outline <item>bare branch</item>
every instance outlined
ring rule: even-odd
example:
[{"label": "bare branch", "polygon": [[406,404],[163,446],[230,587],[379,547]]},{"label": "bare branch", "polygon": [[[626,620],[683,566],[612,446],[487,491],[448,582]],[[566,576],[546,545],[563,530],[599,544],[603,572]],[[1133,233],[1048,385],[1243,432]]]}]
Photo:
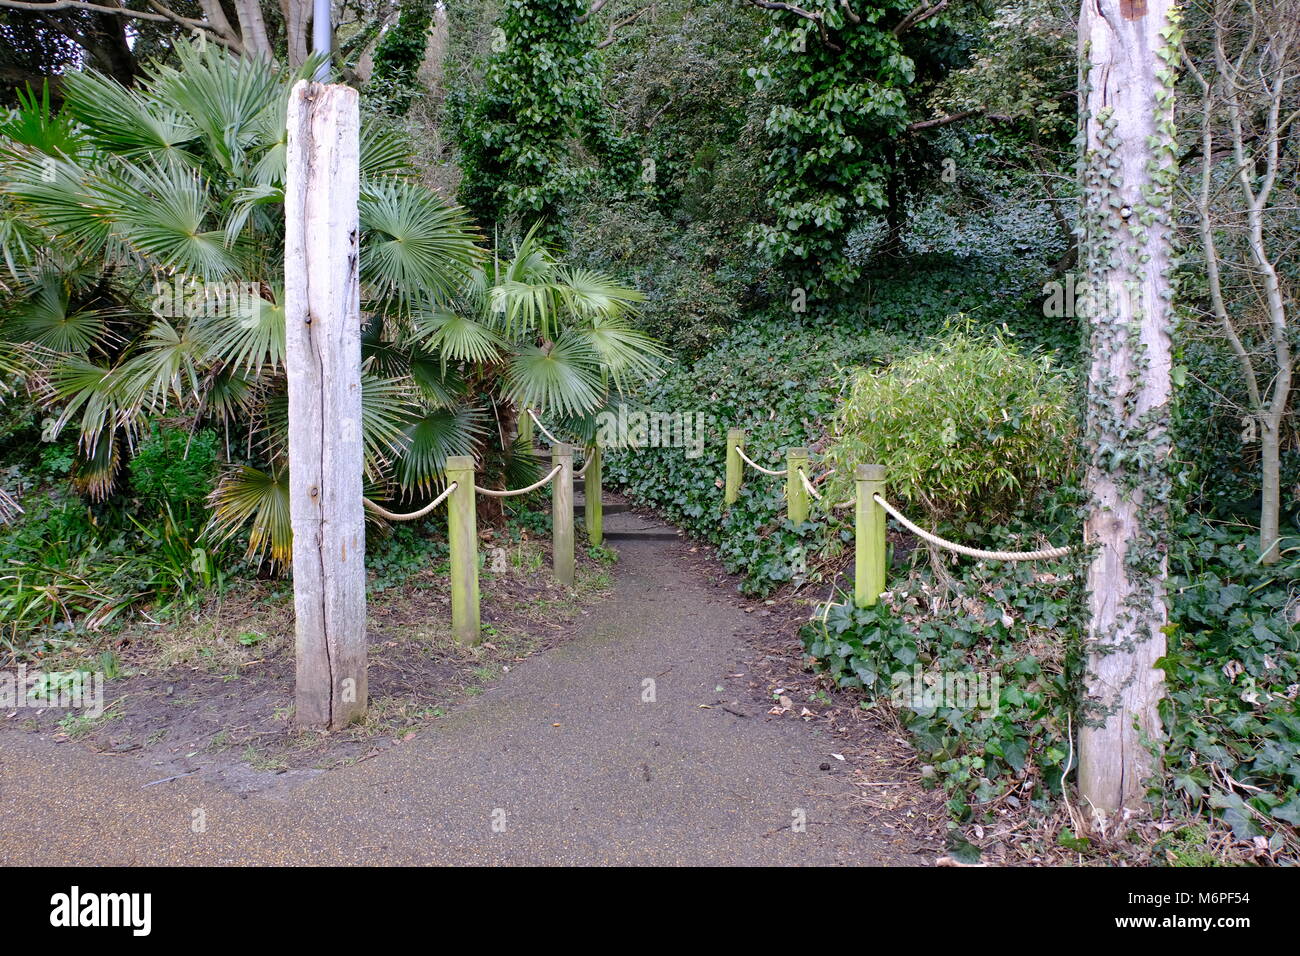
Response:
[{"label": "bare branch", "polygon": [[574,22],[580,25],[585,23],[605,6],[608,0],[595,0],[587,11],[576,19]]},{"label": "bare branch", "polygon": [[987,113],[986,108],[978,107],[931,119],[914,122],[907,127],[907,132],[913,132],[945,126],[979,116],[983,116],[991,120],[1008,122],[1013,118],[1004,114]]},{"label": "bare branch", "polygon": [[652,8],[648,5],[639,9],[633,13],[611,24],[609,28],[605,39],[596,44],[596,49],[603,49],[613,44],[617,40],[616,31],[620,28],[632,24],[644,14]]},{"label": "bare branch", "polygon": [[842,48],[831,40],[821,12],[809,11],[791,4],[774,0],[747,0],[750,4],[763,9],[789,12],[816,24],[822,41],[827,47],[837,52],[842,52]]},{"label": "bare branch", "polygon": [[939,0],[939,2],[929,7],[923,3],[911,11],[892,31],[895,37],[900,36],[909,29],[941,12],[949,6],[950,0]]},{"label": "bare branch", "polygon": [[[23,0],[0,0],[0,7],[43,13],[52,13],[64,10],[82,10],[96,13],[161,23],[176,22],[194,29],[201,29],[215,33],[216,29],[213,25],[204,21],[191,20],[174,13],[169,10],[165,13],[147,11],[96,3],[85,0],[56,0],[50,3],[23,2]],[[161,6],[155,3],[150,5],[157,7]]]}]

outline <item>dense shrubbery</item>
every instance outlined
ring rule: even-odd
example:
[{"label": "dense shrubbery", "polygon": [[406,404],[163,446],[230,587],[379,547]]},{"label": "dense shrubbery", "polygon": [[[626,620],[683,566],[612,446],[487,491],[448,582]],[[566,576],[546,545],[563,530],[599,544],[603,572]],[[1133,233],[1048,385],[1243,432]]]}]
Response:
[{"label": "dense shrubbery", "polygon": [[783,483],[749,470],[738,504],[724,514],[721,490],[725,470],[723,442],[728,427],[746,428],[748,453],[767,467],[780,467],[786,448],[809,445],[819,454],[829,425],[848,391],[855,368],[881,368],[917,349],[926,335],[940,331],[947,315],[969,308],[980,323],[1022,322],[1029,305],[1025,296],[988,297],[981,276],[943,267],[874,283],[870,300],[832,320],[775,313],[739,326],[699,359],[674,366],[640,398],[648,408],[666,411],[703,411],[709,427],[703,458],[690,459],[682,449],[651,449],[610,453],[606,465],[607,480],[653,506],[689,532],[716,544],[727,569],[744,575],[743,589],[750,593],[764,593],[783,583],[817,577],[818,557],[837,551],[842,529],[837,519],[828,520],[815,511],[812,520],[795,529],[784,517]]},{"label": "dense shrubbery", "polygon": [[837,469],[825,485],[833,501],[851,498],[853,466],[866,462],[886,463],[889,492],[897,500],[923,506],[934,517],[986,517],[1006,513],[1043,486],[1057,483],[1070,473],[1074,462],[1075,422],[1067,377],[1046,358],[1023,353],[999,333],[978,334],[956,327],[883,370],[866,370],[855,374],[846,400],[836,414],[834,443],[827,449],[826,461]]},{"label": "dense shrubbery", "polygon": [[1258,546],[1251,526],[1215,526],[1193,516],[1178,529],[1170,559],[1172,600],[1170,650],[1163,662],[1169,692],[1162,704],[1162,719],[1168,733],[1167,772],[1173,785],[1165,791],[1165,801],[1198,810],[1219,811],[1238,837],[1268,836],[1273,851],[1286,844],[1293,860],[1300,850],[1300,717],[1296,703],[1300,690],[1300,541],[1293,537],[1279,564],[1268,566],[1258,563]]}]

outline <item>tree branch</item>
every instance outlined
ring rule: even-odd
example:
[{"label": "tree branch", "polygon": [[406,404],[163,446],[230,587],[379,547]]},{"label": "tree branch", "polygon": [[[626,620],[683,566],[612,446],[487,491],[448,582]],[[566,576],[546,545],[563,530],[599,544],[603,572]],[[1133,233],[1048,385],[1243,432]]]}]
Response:
[{"label": "tree branch", "polygon": [[[174,13],[169,10],[165,13],[153,12],[90,2],[86,0],[55,0],[49,3],[25,2],[21,0],[0,0],[0,7],[31,11],[41,13],[51,13],[63,10],[82,10],[102,14],[163,23],[175,22],[196,29],[202,29],[213,33],[217,32],[213,25],[205,21],[191,20]],[[161,5],[153,4],[156,8]]]},{"label": "tree branch", "polygon": [[978,116],[984,116],[991,120],[1007,122],[1013,118],[1003,114],[988,113],[985,107],[979,107],[939,117],[912,123],[907,128],[907,132],[913,132],[945,126]]},{"label": "tree branch", "polygon": [[829,48],[837,52],[842,52],[842,48],[831,40],[822,16],[820,12],[809,11],[791,4],[774,0],[747,0],[750,4],[763,9],[789,12],[815,23],[823,43]]},{"label": "tree branch", "polygon": [[629,25],[637,20],[645,13],[651,9],[650,5],[639,9],[626,17],[611,24],[608,30],[606,38],[596,44],[596,49],[603,49],[613,44],[616,40],[616,31],[620,28]]},{"label": "tree branch", "polygon": [[587,12],[579,16],[575,22],[580,25],[585,23],[605,6],[608,0],[595,0]]},{"label": "tree branch", "polygon": [[938,14],[948,7],[950,0],[939,0],[939,2],[929,7],[923,3],[910,12],[892,31],[895,37],[901,36],[904,32],[922,22]]}]

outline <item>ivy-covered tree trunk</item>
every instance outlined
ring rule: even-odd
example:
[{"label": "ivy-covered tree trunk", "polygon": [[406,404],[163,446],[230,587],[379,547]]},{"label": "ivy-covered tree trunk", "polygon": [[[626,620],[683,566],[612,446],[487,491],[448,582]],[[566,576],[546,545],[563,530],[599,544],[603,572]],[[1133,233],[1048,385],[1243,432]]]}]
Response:
[{"label": "ivy-covered tree trunk", "polygon": [[1179,57],[1175,0],[1083,0],[1080,19],[1081,103],[1083,125],[1081,239],[1090,348],[1085,437],[1088,459],[1086,480],[1090,497],[1085,537],[1095,550],[1089,558],[1085,693],[1081,716],[1079,784],[1083,803],[1103,831],[1141,810],[1146,781],[1157,771],[1163,674],[1154,665],[1165,652],[1168,501],[1170,496],[1168,419],[1171,390],[1171,202],[1176,163],[1173,117],[1173,66]]}]

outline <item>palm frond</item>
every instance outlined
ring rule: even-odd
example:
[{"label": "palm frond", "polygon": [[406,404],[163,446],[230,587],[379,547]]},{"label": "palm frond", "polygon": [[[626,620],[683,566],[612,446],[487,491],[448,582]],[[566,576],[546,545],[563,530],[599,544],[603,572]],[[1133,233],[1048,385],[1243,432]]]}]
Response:
[{"label": "palm frond", "polygon": [[402,430],[405,444],[394,463],[394,471],[400,487],[407,492],[431,493],[435,485],[443,483],[446,458],[453,455],[472,455],[475,445],[486,432],[483,412],[467,405],[451,409],[445,408],[430,410],[410,420]]},{"label": "palm frond", "polygon": [[127,413],[131,415],[145,409],[155,412],[166,410],[172,397],[182,404],[200,400],[200,376],[197,365],[205,350],[204,345],[187,330],[183,333],[165,319],[154,323],[137,348],[120,366],[121,387]]},{"label": "palm frond", "polygon": [[576,326],[571,331],[573,335],[582,339],[600,358],[602,368],[613,380],[620,391],[625,391],[633,384],[633,380],[650,381],[660,372],[667,355],[654,339],[633,327],[621,318],[596,320],[590,324]]},{"label": "palm frond", "polygon": [[395,458],[400,455],[405,445],[404,428],[418,409],[415,392],[409,380],[402,378],[382,378],[365,369],[362,374],[362,435],[365,452],[365,474],[373,480],[381,480]]},{"label": "palm frond", "polygon": [[242,292],[238,283],[231,283],[236,288],[212,314],[196,318],[193,324],[194,336],[202,341],[207,358],[236,369],[245,374],[256,375],[266,368],[276,369],[284,366],[286,349],[284,305]]},{"label": "palm frond", "polygon": [[207,184],[197,172],[173,165],[134,165],[123,179],[104,182],[100,189],[111,198],[114,223],[138,252],[162,268],[206,279],[218,279],[228,277],[235,269],[234,257],[226,245],[224,229],[210,227],[216,212]]},{"label": "palm frond", "polygon": [[67,285],[59,275],[48,271],[40,274],[29,297],[13,306],[11,316],[5,327],[6,336],[57,352],[86,354],[96,345],[105,345],[114,337],[109,334],[104,314],[94,309],[70,309],[70,293]]},{"label": "palm frond", "polygon": [[425,308],[416,312],[413,322],[417,336],[425,347],[438,353],[445,364],[448,360],[489,364],[497,360],[502,350],[507,344],[501,335],[488,326],[464,315],[444,309]]},{"label": "palm frond", "polygon": [[566,332],[549,348],[530,345],[520,347],[508,360],[505,373],[506,393],[515,403],[524,407],[552,409],[563,415],[578,415],[597,407],[601,401],[600,378],[597,355],[588,344],[570,332]]},{"label": "palm frond", "polygon": [[128,159],[159,159],[165,157],[193,162],[195,158],[181,148],[196,138],[199,132],[197,126],[181,112],[162,103],[152,102],[143,94],[127,89],[117,82],[94,71],[70,71],[63,76],[64,107],[68,114],[81,123],[89,139],[103,150]]},{"label": "palm frond", "polygon": [[363,280],[373,286],[380,297],[391,297],[407,308],[413,300],[451,295],[470,273],[479,255],[467,216],[460,208],[445,203],[433,193],[414,183],[390,180],[369,186],[360,198],[359,212],[363,233],[361,259]]},{"label": "palm frond", "polygon": [[292,532],[288,467],[266,472],[244,465],[221,480],[211,496],[213,515],[207,532],[215,541],[227,541],[248,527],[250,535],[246,556],[258,563],[268,558],[277,567],[286,569],[292,562]]}]

